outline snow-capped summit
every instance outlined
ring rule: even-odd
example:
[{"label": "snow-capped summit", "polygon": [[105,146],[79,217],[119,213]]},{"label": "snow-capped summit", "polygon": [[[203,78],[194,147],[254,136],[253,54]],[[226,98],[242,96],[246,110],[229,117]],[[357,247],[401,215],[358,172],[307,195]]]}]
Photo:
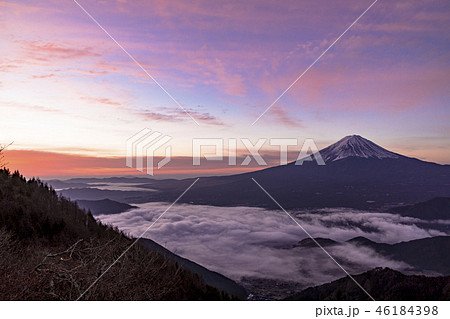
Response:
[{"label": "snow-capped summit", "polygon": [[327,147],[320,151],[320,153],[325,162],[330,162],[338,160],[349,157],[372,158],[380,159],[391,158],[397,158],[401,157],[401,155],[391,152],[364,138],[358,135],[351,135],[343,138],[337,142]]}]

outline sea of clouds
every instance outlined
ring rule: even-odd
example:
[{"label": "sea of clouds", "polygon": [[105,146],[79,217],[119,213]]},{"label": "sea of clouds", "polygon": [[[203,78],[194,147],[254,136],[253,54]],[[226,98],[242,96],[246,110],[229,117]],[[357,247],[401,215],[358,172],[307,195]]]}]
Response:
[{"label": "sea of clouds", "polygon": [[[143,237],[152,239],[173,252],[238,281],[245,277],[271,279],[296,282],[306,286],[321,284],[345,276],[343,271],[324,251],[316,247],[294,247],[298,242],[309,236],[282,211],[271,211],[260,208],[244,207],[218,207],[191,205],[175,205],[169,210],[147,231]],[[329,238],[338,241],[345,241],[358,236],[363,236],[377,242],[392,243],[446,234],[444,232],[426,227],[426,223],[417,219],[384,213],[362,211],[345,208],[290,212],[302,227],[314,237]],[[400,270],[409,269],[407,264],[387,259],[368,248],[348,244],[324,247],[328,253],[349,272],[356,273],[382,266]],[[136,237],[141,235],[168,207],[168,203],[147,203],[136,205],[140,207],[120,214],[97,216],[101,221],[117,226],[126,233]]]}]

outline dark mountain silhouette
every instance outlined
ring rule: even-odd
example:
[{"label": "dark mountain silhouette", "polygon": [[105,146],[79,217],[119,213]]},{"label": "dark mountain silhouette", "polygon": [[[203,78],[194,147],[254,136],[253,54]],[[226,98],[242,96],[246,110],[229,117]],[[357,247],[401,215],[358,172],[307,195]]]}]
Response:
[{"label": "dark mountain silhouette", "polygon": [[[359,236],[344,242],[340,242],[325,238],[314,238],[322,247],[342,245],[349,243],[357,246],[361,246],[370,248],[386,258],[406,263],[412,267],[408,271],[417,272],[433,273],[443,275],[450,275],[450,256],[447,251],[450,251],[450,236],[439,236],[419,239],[392,244],[382,243],[378,243],[364,237]],[[305,238],[293,247],[304,247],[320,249],[316,243],[310,238]]]},{"label": "dark mountain silhouette", "polygon": [[[326,165],[319,165],[314,161],[304,161],[302,165],[289,164],[238,175],[202,178],[196,184],[182,199],[182,202],[223,206],[256,206],[270,208],[277,207],[254,182],[252,178],[258,182],[286,208],[339,207],[350,207],[364,209],[375,208],[402,203],[414,203],[437,197],[450,196],[450,165],[441,165],[403,156],[386,150],[359,136],[349,136],[322,150]],[[147,187],[160,190],[146,195],[145,201],[169,201],[192,183],[194,179],[187,179],[176,181],[162,181],[151,184]]]},{"label": "dark mountain silhouette", "polygon": [[87,188],[71,188],[58,191],[58,193],[73,200],[86,200],[95,201],[102,200],[106,198],[115,201],[125,203],[140,203],[145,202],[144,198],[146,198],[150,192],[148,191],[132,191],[110,190],[106,190],[100,189],[93,187]]},{"label": "dark mountain silhouette", "polygon": [[305,238],[293,246],[296,247],[318,247],[317,243],[323,247],[325,247],[339,244],[339,242],[326,238],[314,238],[314,242],[311,238]]},{"label": "dark mountain silhouette", "polygon": [[[133,176],[125,177],[127,176],[123,176],[121,177],[100,177],[94,178],[96,177],[88,178],[73,178],[66,180],[65,181],[65,182],[70,184],[83,183],[93,183],[97,184],[110,183],[127,183],[132,184],[136,183],[139,184],[146,183],[150,183],[154,181],[158,181],[158,180],[150,178],[151,177],[137,177]],[[48,182],[50,181],[45,181]]]},{"label": "dark mountain silhouette", "polygon": [[121,213],[133,208],[138,208],[135,206],[118,202],[107,199],[103,199],[101,200],[80,200],[76,201],[81,208],[86,210],[90,210],[93,215],[108,214],[114,214]]},{"label": "dark mountain silhouette", "polygon": [[[77,204],[58,195],[55,191],[36,179],[27,180],[16,171],[13,175],[7,170],[0,170],[0,300],[75,300],[135,241],[117,230],[94,219],[92,215],[81,209]],[[81,300],[225,300],[232,298],[237,298],[206,284],[201,277],[209,273],[204,267],[199,275],[189,270],[166,253],[150,250],[138,243],[130,248],[116,264],[83,296]]]},{"label": "dark mountain silhouette", "polygon": [[412,205],[401,206],[392,208],[391,211],[393,213],[397,213],[403,216],[413,217],[425,220],[445,220],[450,219],[450,197],[438,197],[430,200]]},{"label": "dark mountain silhouette", "polygon": [[377,243],[370,240],[364,237],[357,237],[347,241],[350,243],[361,246],[370,247],[378,253],[389,258],[404,262],[412,266],[414,271],[427,271],[436,272],[445,275],[450,275],[450,256],[448,253],[450,250],[450,236],[439,236],[435,237],[425,238],[393,244]]},{"label": "dark mountain silhouette", "polygon": [[[320,151],[327,165],[319,165],[314,161],[303,161],[303,165],[298,165],[294,162],[288,164],[237,175],[205,177],[201,178],[180,201],[193,204],[223,206],[253,206],[269,208],[277,208],[276,204],[254,183],[253,178],[287,209],[333,207],[348,207],[362,209],[377,209],[402,204],[412,204],[438,197],[450,197],[450,165],[442,165],[404,156],[387,150],[360,136],[348,136]],[[105,198],[126,203],[142,203],[156,201],[171,202],[192,183],[194,179],[173,180],[175,179],[157,180],[142,179],[131,179],[139,188],[157,190],[152,192],[128,191],[114,191],[84,188],[63,190],[61,193],[75,200],[97,200]],[[70,182],[81,183],[84,179],[75,179]],[[124,180],[118,177],[117,182]],[[95,182],[101,181],[94,178]]]},{"label": "dark mountain silhouette", "polygon": [[[433,300],[450,300],[450,276],[442,277],[408,276],[388,268],[377,268],[352,277],[377,301],[414,301],[418,300],[422,301]],[[308,288],[285,299],[288,300],[320,301],[323,300],[339,300],[354,301],[371,300],[363,290],[359,287],[347,276],[333,282],[315,287]]]},{"label": "dark mountain silhouette", "polygon": [[73,182],[65,181],[54,179],[50,180],[45,180],[44,182],[51,186],[55,189],[75,188],[79,188],[90,187],[87,181],[85,182]]}]

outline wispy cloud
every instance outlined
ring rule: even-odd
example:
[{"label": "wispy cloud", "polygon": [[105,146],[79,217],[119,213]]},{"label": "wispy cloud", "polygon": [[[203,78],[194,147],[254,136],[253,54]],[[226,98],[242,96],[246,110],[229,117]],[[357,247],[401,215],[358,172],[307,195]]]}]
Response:
[{"label": "wispy cloud", "polygon": [[55,74],[51,73],[52,74],[36,75],[35,75],[30,76],[34,79],[42,79],[55,77]]},{"label": "wispy cloud", "polygon": [[91,102],[104,104],[114,106],[119,106],[123,104],[117,101],[113,101],[113,100],[108,98],[90,97],[83,97],[80,99]]},{"label": "wispy cloud", "polygon": [[48,61],[53,61],[61,59],[64,60],[73,60],[88,57],[99,57],[102,55],[96,52],[95,52],[93,48],[88,46],[82,47],[80,48],[62,44],[61,43],[47,42],[43,43],[41,42],[34,41],[23,43],[23,47],[28,53],[28,58],[32,59],[36,59]]},{"label": "wispy cloud", "polygon": [[275,117],[275,121],[279,121],[281,123],[285,125],[294,127],[298,129],[299,129],[303,126],[301,120],[297,119],[298,115],[297,112],[291,113],[287,110],[281,106],[272,109],[268,112],[268,116],[273,116]]},{"label": "wispy cloud", "polygon": [[[189,121],[189,119],[184,111],[180,109],[176,108],[167,108],[161,107],[154,111],[151,110],[138,113],[139,116],[147,120],[159,120],[169,122],[182,122]],[[195,118],[201,122],[206,124],[224,126],[222,125],[226,125],[216,117],[206,112],[201,112],[190,108],[186,110]]]}]

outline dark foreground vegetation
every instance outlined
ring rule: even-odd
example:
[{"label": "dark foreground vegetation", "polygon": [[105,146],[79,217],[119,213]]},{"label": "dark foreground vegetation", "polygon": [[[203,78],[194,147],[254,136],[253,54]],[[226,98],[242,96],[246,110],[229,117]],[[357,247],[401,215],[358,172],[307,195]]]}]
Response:
[{"label": "dark foreground vegetation", "polygon": [[[0,300],[76,300],[113,262],[134,241],[113,227],[104,225],[95,219],[90,212],[80,209],[77,204],[60,196],[52,189],[38,180],[34,179],[27,180],[17,172],[13,173],[5,169],[0,169]],[[197,275],[159,253],[150,251],[137,243],[90,289],[84,294],[81,300],[216,300],[231,299],[228,295],[208,285]]]}]

